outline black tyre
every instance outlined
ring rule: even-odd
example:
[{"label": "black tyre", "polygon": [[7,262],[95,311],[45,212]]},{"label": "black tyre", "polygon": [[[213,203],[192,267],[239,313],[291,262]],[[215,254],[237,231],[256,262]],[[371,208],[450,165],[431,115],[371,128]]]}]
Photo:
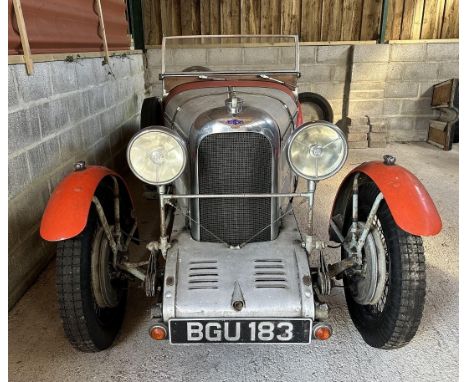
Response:
[{"label": "black tyre", "polygon": [[106,245],[107,241],[98,221],[96,212],[92,209],[85,229],[79,236],[57,243],[57,277],[56,281],[59,307],[65,333],[71,344],[77,349],[84,352],[96,352],[108,348],[115,339],[122,324],[126,305],[127,281],[118,277],[111,281],[114,301],[111,302],[112,307],[99,307],[93,290],[92,279],[92,256],[93,246],[108,249]]},{"label": "black tyre", "polygon": [[183,72],[211,72],[211,69],[207,68],[209,67],[199,66],[191,66],[184,69],[183,68]]},{"label": "black tyre", "polygon": [[140,121],[140,128],[142,129],[148,127],[148,126],[163,125],[163,112],[161,103],[157,97],[152,97],[144,99],[141,110]]},{"label": "black tyre", "polygon": [[[409,342],[414,336],[419,326],[424,308],[426,283],[424,250],[421,237],[410,234],[400,229],[396,224],[386,203],[382,200],[373,225],[376,235],[381,238],[385,259],[385,287],[380,299],[373,305],[362,305],[356,301],[356,276],[344,276],[345,294],[349,312],[353,322],[365,341],[371,346],[376,348],[391,349],[400,348]],[[380,191],[373,182],[363,183],[359,188],[359,221],[365,222],[368,216],[373,203]],[[347,210],[347,221],[346,228],[350,227],[351,205],[351,200]],[[366,254],[362,253],[365,260]]]},{"label": "black tyre", "polygon": [[333,110],[329,102],[322,96],[318,94],[309,92],[304,92],[299,94],[299,100],[302,110],[304,123],[315,120],[320,120],[327,121],[333,123]]}]

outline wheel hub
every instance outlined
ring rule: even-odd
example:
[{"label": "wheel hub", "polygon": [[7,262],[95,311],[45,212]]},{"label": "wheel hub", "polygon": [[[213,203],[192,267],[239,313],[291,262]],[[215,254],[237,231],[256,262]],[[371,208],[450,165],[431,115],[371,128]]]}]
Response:
[{"label": "wheel hub", "polygon": [[119,294],[112,284],[111,269],[112,252],[108,241],[102,226],[97,230],[93,246],[91,256],[91,275],[93,292],[97,305],[101,308],[112,308],[117,306],[119,302]]},{"label": "wheel hub", "polygon": [[[353,297],[356,302],[362,305],[375,305],[381,298],[385,289],[386,263],[385,254],[385,249],[378,228],[372,227],[367,237],[361,254],[357,255],[361,257],[362,263],[362,268],[360,274],[352,278],[351,288]],[[359,222],[357,236],[359,237],[364,227],[364,223]]]}]

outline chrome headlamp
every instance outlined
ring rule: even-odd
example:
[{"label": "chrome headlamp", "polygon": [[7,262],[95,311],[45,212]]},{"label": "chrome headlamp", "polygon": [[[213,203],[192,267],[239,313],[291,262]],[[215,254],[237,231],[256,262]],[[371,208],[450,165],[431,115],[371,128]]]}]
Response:
[{"label": "chrome headlamp", "polygon": [[171,130],[162,126],[152,126],[139,131],[131,140],[127,149],[127,158],[130,168],[137,178],[147,183],[154,185],[165,185],[171,183],[181,176],[185,168],[187,161],[187,149],[184,141]]},{"label": "chrome headlamp", "polygon": [[347,159],[348,149],[346,138],[340,128],[333,124],[325,121],[319,121],[317,122],[309,122],[302,125],[293,132],[290,137],[287,144],[287,160],[292,170],[298,175],[306,179],[316,181],[325,179],[330,177],[337,173],[342,167]]}]

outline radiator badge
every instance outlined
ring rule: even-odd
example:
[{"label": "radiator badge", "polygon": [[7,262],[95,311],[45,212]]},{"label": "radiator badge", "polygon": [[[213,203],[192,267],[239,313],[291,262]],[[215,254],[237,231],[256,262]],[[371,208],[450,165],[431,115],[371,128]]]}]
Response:
[{"label": "radiator badge", "polygon": [[251,120],[232,118],[230,119],[220,120],[221,123],[228,125],[232,128],[238,128],[247,123],[251,122]]}]

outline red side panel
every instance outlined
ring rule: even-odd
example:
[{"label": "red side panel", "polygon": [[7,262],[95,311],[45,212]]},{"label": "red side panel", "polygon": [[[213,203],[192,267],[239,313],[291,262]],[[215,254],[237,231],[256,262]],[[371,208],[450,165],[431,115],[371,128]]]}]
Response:
[{"label": "red side panel", "polygon": [[90,166],[84,170],[73,172],[64,178],[58,185],[52,194],[43,215],[40,228],[40,234],[42,238],[48,241],[59,241],[74,237],[82,232],[86,225],[90,208],[95,191],[102,179],[109,175],[120,176],[111,170],[100,166]]},{"label": "red side panel", "polygon": [[303,117],[301,104],[298,102],[297,104],[298,108],[298,112],[297,116],[296,125],[298,127],[302,125],[303,123]]},{"label": "red side panel", "polygon": [[386,165],[378,161],[364,163],[352,170],[349,176],[354,173],[359,172],[363,173],[373,180],[381,191],[397,225],[403,230],[414,235],[423,236],[430,236],[438,234],[442,227],[441,219],[432,199],[421,182],[417,178],[417,177],[403,167],[396,165]]}]

